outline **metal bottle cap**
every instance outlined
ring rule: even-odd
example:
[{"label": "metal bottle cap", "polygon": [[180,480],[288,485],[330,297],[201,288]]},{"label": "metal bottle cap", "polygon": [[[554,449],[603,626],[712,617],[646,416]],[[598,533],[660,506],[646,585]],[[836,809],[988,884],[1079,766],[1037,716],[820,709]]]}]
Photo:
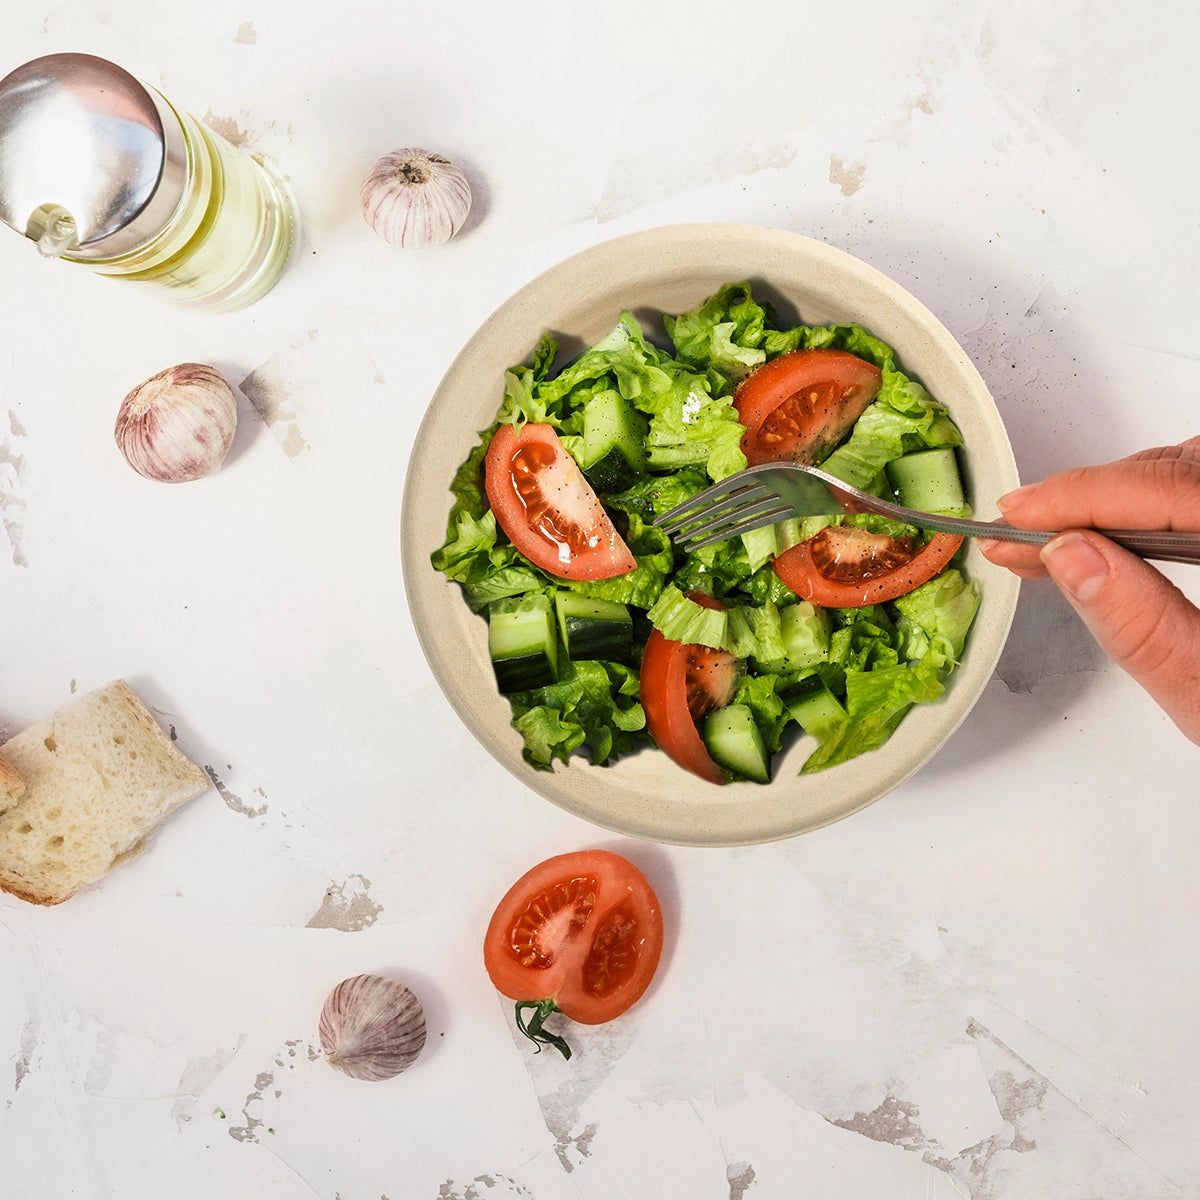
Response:
[{"label": "metal bottle cap", "polygon": [[38,242],[43,254],[92,260],[113,258],[139,248],[161,231],[182,199],[187,182],[188,156],[182,125],[166,99],[105,58],[65,52],[35,59],[0,80],[0,220]]}]

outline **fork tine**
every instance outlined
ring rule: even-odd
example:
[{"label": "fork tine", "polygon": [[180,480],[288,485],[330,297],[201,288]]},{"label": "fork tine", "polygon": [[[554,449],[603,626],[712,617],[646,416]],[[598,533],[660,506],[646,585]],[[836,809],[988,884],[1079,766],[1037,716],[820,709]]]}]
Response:
[{"label": "fork tine", "polygon": [[696,549],[699,544],[710,544],[784,519],[792,515],[793,509],[777,497],[770,497],[750,506],[739,508],[688,528],[679,535],[679,540],[687,550]]},{"label": "fork tine", "polygon": [[788,505],[777,502],[774,508],[764,509],[749,517],[745,512],[737,514],[744,519],[718,527],[702,528],[684,535],[681,544],[683,549],[689,553],[698,549],[747,533],[764,526],[774,524],[791,516],[793,511]]},{"label": "fork tine", "polygon": [[751,492],[733,492],[727,497],[723,497],[714,504],[703,505],[684,514],[675,521],[665,523],[661,521],[655,522],[663,532],[675,538],[694,534],[697,527],[706,527],[715,522],[734,520],[752,504],[771,504],[778,503],[779,498],[757,489]]},{"label": "fork tine", "polygon": [[746,504],[772,497],[772,493],[761,485],[754,482],[737,486],[727,487],[720,483],[700,493],[658,517],[654,523],[669,534],[674,534],[692,522],[714,518],[725,513],[738,511]]}]

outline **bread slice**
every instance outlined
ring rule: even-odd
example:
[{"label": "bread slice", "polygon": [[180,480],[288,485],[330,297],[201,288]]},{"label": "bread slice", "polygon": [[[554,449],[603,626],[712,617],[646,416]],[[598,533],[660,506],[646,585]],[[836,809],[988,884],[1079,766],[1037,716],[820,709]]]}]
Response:
[{"label": "bread slice", "polygon": [[15,804],[25,789],[24,782],[16,769],[3,753],[0,753],[0,813]]},{"label": "bread slice", "polygon": [[152,832],[169,813],[212,786],[208,774],[178,751],[156,720],[126,682],[118,680],[67,703],[47,718],[11,737],[2,750],[26,786],[14,805],[0,813],[0,889],[35,904],[58,905],[144,849]]}]

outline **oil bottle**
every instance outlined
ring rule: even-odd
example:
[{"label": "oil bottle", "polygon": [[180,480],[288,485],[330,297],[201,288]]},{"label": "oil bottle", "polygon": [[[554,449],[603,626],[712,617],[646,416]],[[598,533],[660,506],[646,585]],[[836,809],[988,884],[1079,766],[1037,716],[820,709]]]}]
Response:
[{"label": "oil bottle", "polygon": [[35,242],[42,255],[84,265],[107,276],[153,286],[161,297],[213,313],[243,308],[263,296],[278,279],[288,261],[296,220],[285,184],[271,170],[174,105],[158,91],[110,61],[87,54],[58,53],[30,61],[0,80],[0,220]]}]

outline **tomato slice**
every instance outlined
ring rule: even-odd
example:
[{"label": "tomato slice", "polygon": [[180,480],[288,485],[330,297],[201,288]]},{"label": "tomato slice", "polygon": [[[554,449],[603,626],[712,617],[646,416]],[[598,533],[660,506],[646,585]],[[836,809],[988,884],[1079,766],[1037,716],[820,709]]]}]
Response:
[{"label": "tomato slice", "polygon": [[[660,905],[649,881],[637,867],[617,853],[596,849],[557,855],[532,868],[509,889],[494,912],[484,938],[484,963],[492,983],[502,994],[517,1001],[518,1026],[535,1040],[555,1045],[569,1058],[566,1042],[541,1028],[541,1021],[555,1010],[582,1024],[601,1024],[621,1015],[642,996],[654,976],[661,955],[664,932]],[[538,1013],[527,1025],[521,1010],[534,1007]]]},{"label": "tomato slice", "polygon": [[821,461],[842,439],[879,392],[883,375],[874,364],[847,352],[827,347],[788,352],[757,367],[737,389],[733,402],[746,431],[740,443],[750,466],[771,461],[790,460],[812,465]]},{"label": "tomato slice", "polygon": [[636,568],[636,561],[574,459],[564,447],[555,429],[547,424],[527,423],[519,430],[513,425],[502,425],[493,436],[485,460],[485,489],[499,526],[519,552],[538,567],[559,578],[593,580],[622,575]]},{"label": "tomato slice", "polygon": [[824,528],[812,538],[789,549],[773,561],[775,573],[795,594],[821,607],[855,608],[897,599],[938,574],[945,567],[963,542],[961,537],[940,532],[918,549],[910,538],[897,539],[849,525],[835,525]]},{"label": "tomato slice", "polygon": [[[732,700],[737,685],[737,659],[725,650],[666,639],[656,628],[649,635],[641,661],[639,687],[647,728],[657,745],[678,765],[711,783],[724,784],[728,779],[727,774],[710,756],[697,727],[697,722],[708,713],[727,704]],[[720,602],[701,593],[692,593],[689,598],[707,607],[724,608]]]}]

